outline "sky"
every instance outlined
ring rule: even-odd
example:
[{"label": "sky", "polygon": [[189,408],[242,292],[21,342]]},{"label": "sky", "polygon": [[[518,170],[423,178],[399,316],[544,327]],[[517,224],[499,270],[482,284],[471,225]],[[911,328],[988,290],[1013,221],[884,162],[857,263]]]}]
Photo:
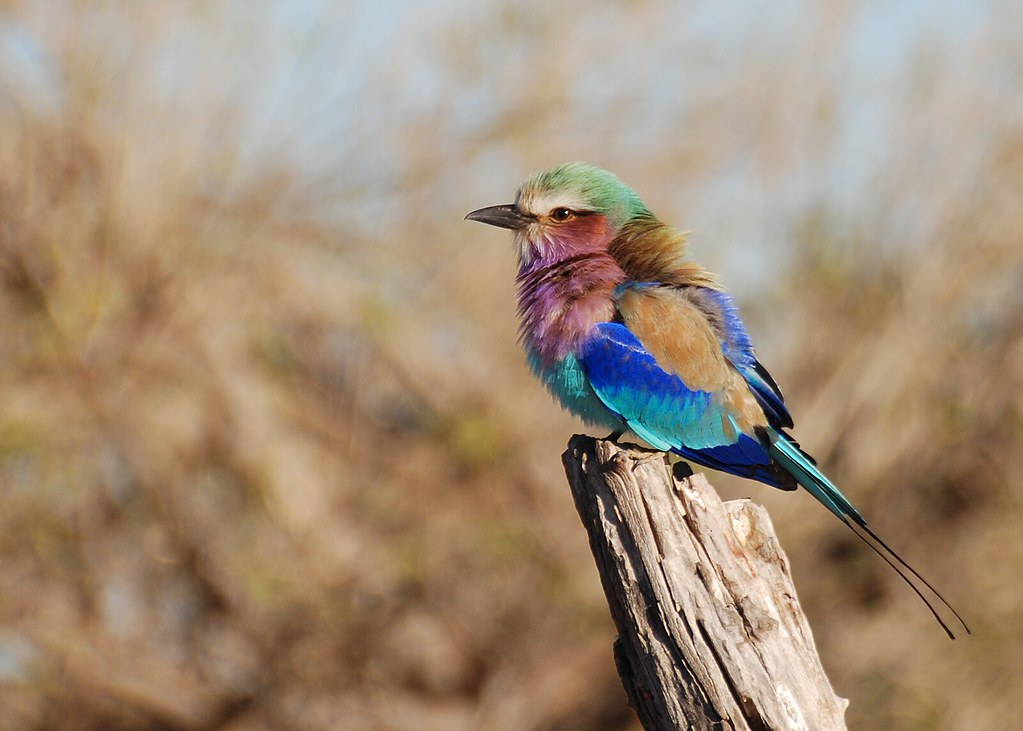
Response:
[{"label": "sky", "polygon": [[[139,156],[140,170],[158,167],[163,128],[188,134],[194,163],[216,197],[240,196],[250,181],[283,166],[292,169],[292,185],[279,199],[281,216],[314,215],[358,236],[373,237],[382,217],[411,226],[512,197],[518,182],[536,169],[573,158],[612,168],[643,195],[663,217],[712,241],[704,258],[745,287],[768,281],[785,258],[792,222],[824,206],[836,225],[853,227],[866,218],[880,219],[879,245],[915,246],[931,235],[919,206],[934,205],[933,180],[942,180],[949,196],[974,184],[998,125],[1018,123],[1023,37],[1023,12],[995,0],[932,4],[921,0],[845,2],[544,2],[482,4],[456,0],[414,6],[401,2],[198,2],[126,14],[118,4],[28,3],[19,15],[0,16],[0,99],[51,113],[67,103],[66,58],[92,65],[112,123],[141,138],[153,157]],[[877,212],[895,187],[906,200],[896,211]],[[976,106],[975,119],[962,116],[963,104]]]}]

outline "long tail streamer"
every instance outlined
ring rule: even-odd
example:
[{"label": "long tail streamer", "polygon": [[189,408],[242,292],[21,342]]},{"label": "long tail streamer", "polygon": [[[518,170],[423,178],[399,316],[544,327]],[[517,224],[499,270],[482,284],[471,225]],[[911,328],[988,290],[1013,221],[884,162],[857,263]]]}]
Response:
[{"label": "long tail streamer", "polygon": [[840,490],[818,469],[811,458],[784,432],[772,431],[770,435],[770,455],[783,467],[792,474],[796,481],[843,522],[853,533],[887,563],[914,592],[927,607],[937,622],[951,639],[955,639],[955,635],[934,604],[910,577],[914,577],[951,612],[967,634],[971,634],[969,627],[958,612],[942,595],[938,590],[867,526],[867,522]]}]

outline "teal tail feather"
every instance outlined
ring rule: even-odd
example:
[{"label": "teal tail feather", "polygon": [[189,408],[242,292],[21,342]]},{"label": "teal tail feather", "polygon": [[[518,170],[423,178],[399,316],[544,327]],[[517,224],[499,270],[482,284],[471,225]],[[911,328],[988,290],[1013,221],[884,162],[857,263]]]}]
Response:
[{"label": "teal tail feather", "polygon": [[801,450],[797,444],[783,432],[771,432],[770,437],[770,456],[795,478],[797,482],[842,521],[852,520],[861,527],[866,527],[866,521],[846,497],[816,466],[812,458]]},{"label": "teal tail feather", "polygon": [[937,622],[951,639],[955,639],[955,635],[924,591],[911,577],[915,577],[955,618],[968,635],[971,631],[961,616],[935,588],[884,541],[868,527],[865,519],[846,497],[817,467],[813,459],[800,449],[799,445],[783,431],[771,430],[768,434],[770,444],[769,451],[771,457],[817,500],[827,508],[891,567],[925,604]]}]

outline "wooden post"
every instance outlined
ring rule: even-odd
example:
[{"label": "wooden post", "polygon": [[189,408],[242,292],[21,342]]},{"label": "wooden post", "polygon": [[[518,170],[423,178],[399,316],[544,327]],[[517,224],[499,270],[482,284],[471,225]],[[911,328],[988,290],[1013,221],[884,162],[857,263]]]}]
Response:
[{"label": "wooden post", "polygon": [[576,435],[562,457],[580,516],[586,528],[601,580],[619,636],[615,643],[615,660],[628,696],[646,731],[676,731],[680,729],[726,729],[827,731],[846,728],[843,716],[848,702],[834,693],[820,663],[808,624],[797,600],[787,560],[778,543],[766,509],[745,499],[723,503],[705,478],[677,465],[675,472],[689,472],[676,478],[665,454]]}]

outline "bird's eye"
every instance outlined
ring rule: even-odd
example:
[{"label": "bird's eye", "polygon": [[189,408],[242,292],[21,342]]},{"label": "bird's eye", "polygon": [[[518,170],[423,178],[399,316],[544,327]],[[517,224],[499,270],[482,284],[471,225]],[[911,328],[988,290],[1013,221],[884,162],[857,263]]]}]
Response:
[{"label": "bird's eye", "polygon": [[552,210],[550,214],[552,219],[558,222],[563,222],[568,220],[574,215],[573,211],[567,208],[560,207]]}]

